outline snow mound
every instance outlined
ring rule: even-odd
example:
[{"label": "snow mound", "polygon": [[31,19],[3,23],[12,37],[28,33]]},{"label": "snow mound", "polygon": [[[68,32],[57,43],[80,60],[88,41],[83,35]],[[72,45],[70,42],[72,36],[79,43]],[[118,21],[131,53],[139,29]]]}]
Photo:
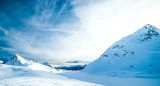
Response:
[{"label": "snow mound", "polygon": [[134,33],[128,36],[123,38],[115,43],[106,50],[99,58],[88,65],[84,69],[85,72],[92,73],[107,74],[115,72],[120,72],[124,73],[124,71],[126,71],[149,74],[160,74],[160,30],[154,26],[153,26],[149,24],[146,25]]}]

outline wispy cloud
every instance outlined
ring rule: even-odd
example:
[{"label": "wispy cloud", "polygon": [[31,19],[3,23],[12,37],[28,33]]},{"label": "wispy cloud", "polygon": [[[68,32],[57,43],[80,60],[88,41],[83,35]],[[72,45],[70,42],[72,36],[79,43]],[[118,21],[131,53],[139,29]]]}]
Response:
[{"label": "wispy cloud", "polygon": [[17,52],[26,53],[32,57],[38,59],[53,60],[57,61],[76,60],[76,59],[81,60],[93,60],[99,57],[106,49],[108,47],[113,43],[123,37],[127,35],[132,33],[144,25],[149,23],[154,25],[160,27],[159,23],[160,17],[159,18],[160,12],[160,5],[159,7],[160,1],[158,0],[118,0],[78,0],[59,2],[62,0],[38,0],[35,7],[35,13],[26,20],[24,21],[26,26],[20,29],[13,28],[9,30],[5,30],[0,28],[6,34],[8,34],[10,39],[8,41]]},{"label": "wispy cloud", "polygon": [[0,27],[0,31],[1,31],[6,35],[8,35],[7,29],[6,31],[4,28]]}]

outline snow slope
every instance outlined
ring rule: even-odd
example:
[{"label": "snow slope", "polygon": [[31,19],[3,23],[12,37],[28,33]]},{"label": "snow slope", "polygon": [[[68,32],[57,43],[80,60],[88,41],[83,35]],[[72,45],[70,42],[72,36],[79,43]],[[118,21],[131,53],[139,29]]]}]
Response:
[{"label": "snow slope", "polygon": [[61,73],[61,75],[66,76],[72,79],[75,79],[88,82],[93,83],[99,84],[105,86],[160,86],[160,77],[159,79],[147,78],[140,78],[132,77],[128,78],[122,77],[109,76],[90,74],[88,74],[84,72],[79,71],[77,72],[73,71],[75,72],[69,72]]},{"label": "snow slope", "polygon": [[0,64],[0,86],[160,86],[160,79],[156,79],[140,78],[134,78],[136,77],[128,78],[116,77],[99,75],[87,74],[86,74],[83,72],[66,72],[56,73],[39,70],[35,70],[29,69],[25,67],[19,66],[14,66],[10,65]]},{"label": "snow slope", "polygon": [[0,64],[0,86],[160,86],[160,79],[156,79],[138,78],[133,77],[131,78],[126,78],[118,77],[106,76],[100,75],[86,74],[83,72],[66,72],[56,73],[39,70],[35,70],[29,69],[25,67],[19,66],[14,66],[10,65]]},{"label": "snow slope", "polygon": [[[124,77],[128,77],[127,73],[132,73],[132,75],[135,75],[141,77],[144,75],[148,74],[148,77],[152,77],[156,75],[154,74],[158,74],[157,77],[159,77],[160,73],[160,30],[154,26],[153,26],[149,24],[146,25],[134,33],[128,36],[123,38],[115,43],[104,52],[99,58],[88,65],[86,67],[84,70],[84,72],[97,74],[105,74],[112,75],[114,76],[119,74],[122,75],[122,73]],[[139,75],[136,75],[137,74]]]},{"label": "snow slope", "polygon": [[39,63],[34,62],[30,60],[27,60],[17,54],[16,53],[13,57],[9,58],[8,59],[8,60],[3,63],[5,64],[0,64],[0,86],[102,86],[97,84],[96,84],[78,80],[70,79],[64,76],[59,75],[57,74],[62,72],[63,71],[59,71],[55,69],[45,65],[43,65]]},{"label": "snow slope", "polygon": [[83,81],[72,79],[67,78],[67,77],[56,74],[52,72],[48,72],[44,70],[43,71],[41,70],[35,70],[29,69],[25,67],[19,66],[14,66],[10,65],[0,64],[0,86],[102,86],[100,85],[91,83]]}]

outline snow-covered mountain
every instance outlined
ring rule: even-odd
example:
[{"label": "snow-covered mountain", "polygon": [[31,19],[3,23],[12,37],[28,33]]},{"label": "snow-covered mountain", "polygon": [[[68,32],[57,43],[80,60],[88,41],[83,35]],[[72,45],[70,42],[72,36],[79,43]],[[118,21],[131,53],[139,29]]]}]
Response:
[{"label": "snow-covered mountain", "polygon": [[27,60],[23,58],[17,54],[15,54],[15,55],[9,58],[5,61],[4,60],[4,64],[10,65],[23,66],[33,64],[33,61],[29,60]]},{"label": "snow-covered mountain", "polygon": [[16,54],[15,55],[9,58],[7,59],[9,60],[4,61],[4,63],[3,64],[15,66],[20,66],[34,70],[50,71],[55,72],[59,72],[57,70],[45,65],[31,61],[32,60],[27,60],[20,56],[21,55]]},{"label": "snow-covered mountain", "polygon": [[128,36],[123,38],[115,43],[106,50],[99,58],[88,65],[86,67],[84,70],[85,72],[92,73],[105,73],[119,71],[129,71],[143,73],[156,73],[160,74],[160,29],[156,28],[156,27],[149,24],[146,25],[134,33]]}]

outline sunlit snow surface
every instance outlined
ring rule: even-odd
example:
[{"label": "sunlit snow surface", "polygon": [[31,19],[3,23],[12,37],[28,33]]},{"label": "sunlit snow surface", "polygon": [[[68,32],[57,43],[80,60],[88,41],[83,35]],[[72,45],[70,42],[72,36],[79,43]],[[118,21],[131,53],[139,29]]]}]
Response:
[{"label": "sunlit snow surface", "polygon": [[27,60],[23,58],[17,54],[16,54],[12,57],[8,58],[8,60],[3,63],[5,64],[0,64],[0,77],[1,81],[0,82],[0,86],[99,86],[97,83],[97,85],[95,84],[83,81],[76,80],[72,79],[70,79],[64,76],[58,75],[58,73],[62,73],[64,71],[54,69],[54,68],[49,67],[29,60]]},{"label": "sunlit snow surface", "polygon": [[33,70],[29,68],[19,66],[15,66],[5,65],[1,64],[0,67],[0,86],[100,86],[100,85],[87,82],[74,79],[70,79],[64,76],[56,74],[57,73],[59,72],[57,72],[55,73],[51,71],[50,72],[43,70],[44,71],[40,70]]},{"label": "sunlit snow surface", "polygon": [[55,72],[57,73],[52,72],[48,72],[44,70],[44,71],[28,69],[29,68],[18,66],[14,66],[1,64],[0,67],[0,86],[160,86],[160,79],[146,78],[137,78],[133,77],[131,78],[127,78],[116,76],[109,76],[97,75],[87,74],[83,72],[78,71],[74,72],[59,72],[61,73]]}]

